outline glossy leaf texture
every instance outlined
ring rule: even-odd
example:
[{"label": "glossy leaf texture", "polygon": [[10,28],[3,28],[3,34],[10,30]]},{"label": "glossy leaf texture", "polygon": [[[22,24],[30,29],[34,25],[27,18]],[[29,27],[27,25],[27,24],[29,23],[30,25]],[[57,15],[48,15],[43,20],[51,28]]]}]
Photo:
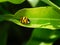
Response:
[{"label": "glossy leaf texture", "polygon": [[[16,12],[14,16],[13,17],[15,18],[11,19],[13,18],[8,19],[8,20],[13,22],[17,24],[18,25],[31,28],[42,28],[53,29],[51,30],[55,29],[60,28],[60,13],[59,13],[54,10],[52,9],[54,8],[47,6],[49,7],[44,7],[32,8],[28,8],[22,9]],[[30,24],[26,24],[26,25],[21,23],[20,20],[21,17],[26,17],[30,20]],[[32,12],[33,12],[33,13],[32,14]]]},{"label": "glossy leaf texture", "polygon": [[0,0],[0,2],[6,2],[7,1],[15,4],[19,4],[25,1],[26,0]]}]

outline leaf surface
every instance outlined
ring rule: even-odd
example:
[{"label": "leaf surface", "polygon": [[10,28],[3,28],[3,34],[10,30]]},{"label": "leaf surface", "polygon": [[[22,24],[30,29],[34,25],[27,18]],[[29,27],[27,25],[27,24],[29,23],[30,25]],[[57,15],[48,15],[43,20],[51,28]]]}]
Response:
[{"label": "leaf surface", "polygon": [[19,4],[25,1],[26,0],[0,0],[0,2],[4,2],[8,1],[15,4]]},{"label": "leaf surface", "polygon": [[[59,28],[60,22],[60,14],[54,10],[53,9],[52,7],[39,7],[37,8],[27,8],[20,10],[16,12],[14,18],[17,20],[15,21],[13,21],[15,23],[22,26],[32,28],[43,28],[54,29]],[[26,17],[30,20],[30,24],[26,25],[25,25],[21,23],[20,22],[20,18],[22,17]],[[17,21],[18,23],[15,22]],[[12,21],[12,19],[10,20]]]}]

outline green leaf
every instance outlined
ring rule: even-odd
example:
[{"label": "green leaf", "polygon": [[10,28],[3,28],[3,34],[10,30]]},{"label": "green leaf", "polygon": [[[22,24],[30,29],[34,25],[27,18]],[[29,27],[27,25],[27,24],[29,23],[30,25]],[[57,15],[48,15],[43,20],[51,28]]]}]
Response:
[{"label": "green leaf", "polygon": [[[10,15],[7,14],[1,17],[1,19],[2,21],[4,17],[4,21],[5,20],[11,21],[17,24],[18,25],[31,28],[44,28],[53,29],[60,28],[60,13],[59,13],[52,9],[54,8],[50,7],[39,7],[37,8],[27,8],[20,10],[19,11],[15,13],[15,15],[8,14]],[[25,25],[20,22],[20,18],[23,16],[27,17],[30,21],[30,24]],[[47,10],[47,11],[46,12],[46,10]],[[32,12],[33,12],[33,13],[32,14]]]},{"label": "green leaf", "polygon": [[50,5],[55,8],[55,9],[60,10],[60,9],[59,5],[58,5],[60,1],[58,0],[52,1],[54,0],[40,0]]},{"label": "green leaf", "polygon": [[[31,28],[44,28],[53,29],[60,28],[60,13],[59,13],[52,9],[54,8],[50,7],[39,7],[37,8],[27,8],[17,11],[13,17],[15,18],[11,19],[8,19],[11,21],[17,24],[18,25]],[[20,22],[20,18],[23,16],[24,18],[24,16],[28,18],[29,18],[30,22],[30,24],[25,25]]]},{"label": "green leaf", "polygon": [[16,0],[18,1],[14,0],[0,0],[0,2],[4,2],[8,1],[15,4],[19,4],[25,1],[26,0]]},{"label": "green leaf", "polygon": [[52,30],[47,29],[35,28],[33,31],[31,36],[28,42],[27,41],[27,45],[53,45],[53,43],[58,37],[58,35],[54,34],[57,32]]},{"label": "green leaf", "polygon": [[19,4],[25,1],[26,0],[7,0],[10,2],[15,4]]},{"label": "green leaf", "polygon": [[60,0],[54,0],[56,1],[50,0],[52,2],[58,6],[60,7]]},{"label": "green leaf", "polygon": [[8,0],[0,0],[0,2],[4,2]]},{"label": "green leaf", "polygon": [[11,14],[7,14],[3,15],[0,15],[0,22],[6,20],[14,18],[13,17],[13,15]]}]

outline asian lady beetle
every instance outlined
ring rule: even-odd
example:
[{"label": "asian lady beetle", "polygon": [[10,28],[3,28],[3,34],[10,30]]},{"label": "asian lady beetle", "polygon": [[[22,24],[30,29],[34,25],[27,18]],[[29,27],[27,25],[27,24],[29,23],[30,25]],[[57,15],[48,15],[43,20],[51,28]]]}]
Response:
[{"label": "asian lady beetle", "polygon": [[21,23],[24,24],[29,24],[30,22],[30,20],[26,17],[21,17],[20,20]]}]

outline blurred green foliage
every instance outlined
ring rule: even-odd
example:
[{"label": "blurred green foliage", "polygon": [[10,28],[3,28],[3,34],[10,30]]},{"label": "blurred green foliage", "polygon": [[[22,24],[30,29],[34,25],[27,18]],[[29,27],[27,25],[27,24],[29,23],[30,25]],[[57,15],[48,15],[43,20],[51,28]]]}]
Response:
[{"label": "blurred green foliage", "polygon": [[[60,4],[60,1],[58,0],[25,0],[27,1],[23,0],[16,0],[18,1],[14,0],[0,0],[0,45],[53,45],[54,44],[54,40],[55,42],[59,37],[60,39],[60,30],[59,32],[60,28],[60,6],[59,8]],[[28,17],[29,21],[30,19],[30,24],[29,25],[25,25],[20,22],[20,18],[23,16]]]},{"label": "blurred green foliage", "polygon": [[25,1],[26,0],[16,0],[18,1],[14,0],[0,0],[0,2],[6,2],[7,1],[15,4],[19,4]]}]

